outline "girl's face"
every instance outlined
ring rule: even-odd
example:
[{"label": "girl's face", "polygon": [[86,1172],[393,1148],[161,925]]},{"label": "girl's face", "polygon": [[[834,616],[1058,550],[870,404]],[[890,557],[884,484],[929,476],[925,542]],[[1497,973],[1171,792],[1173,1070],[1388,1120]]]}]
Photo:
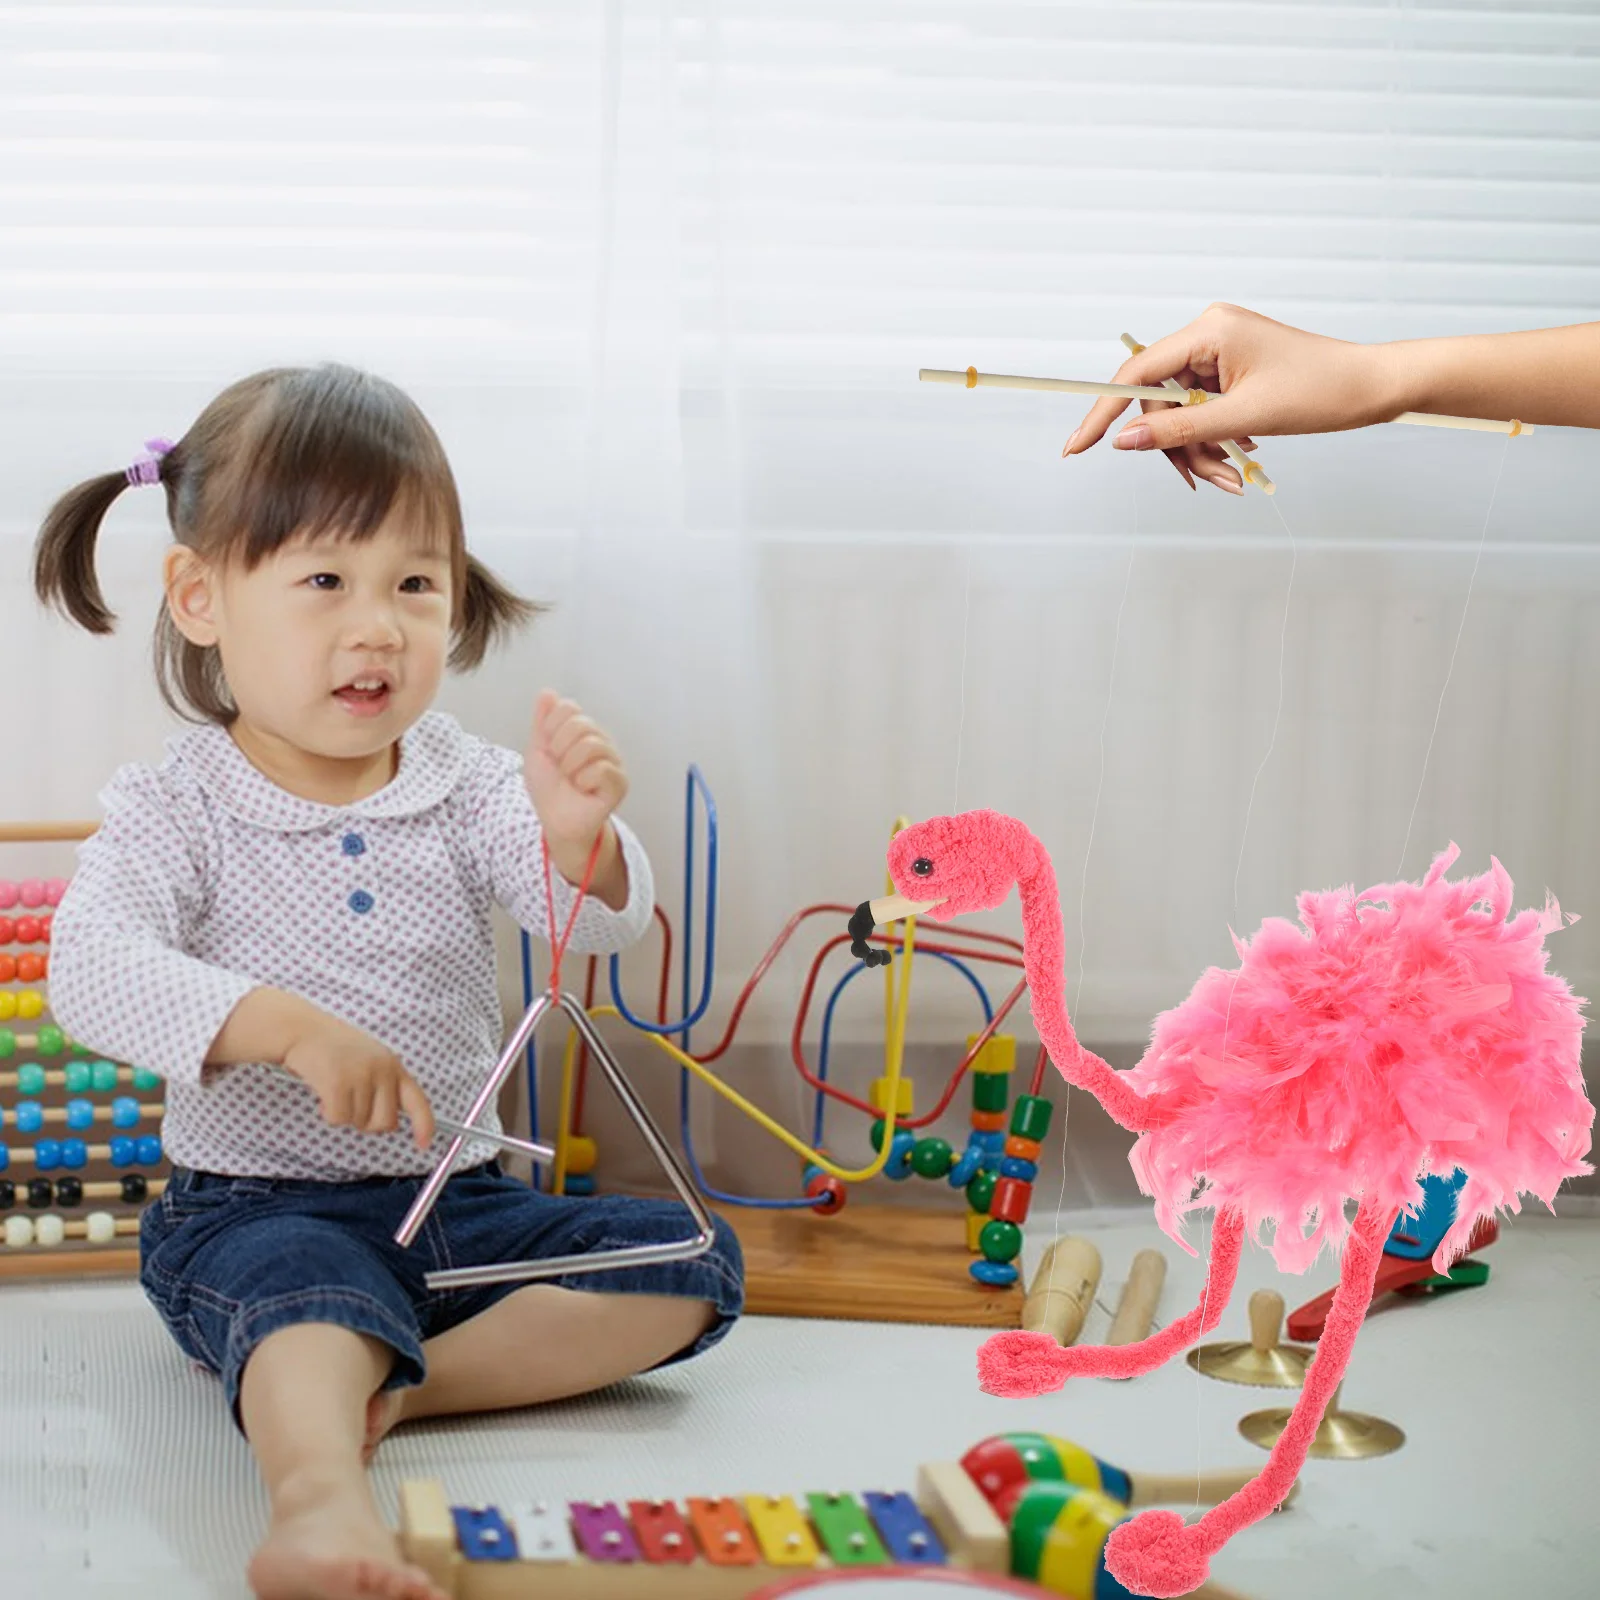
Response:
[{"label": "girl's face", "polygon": [[249,758],[284,787],[338,804],[374,791],[392,779],[398,738],[430,707],[440,685],[448,649],[452,606],[449,556],[432,552],[420,527],[393,514],[370,540],[360,543],[329,537],[293,540],[249,573],[230,565],[219,573],[192,560],[188,576],[169,564],[168,600],[179,628],[198,644],[215,644],[239,714],[233,734]]}]

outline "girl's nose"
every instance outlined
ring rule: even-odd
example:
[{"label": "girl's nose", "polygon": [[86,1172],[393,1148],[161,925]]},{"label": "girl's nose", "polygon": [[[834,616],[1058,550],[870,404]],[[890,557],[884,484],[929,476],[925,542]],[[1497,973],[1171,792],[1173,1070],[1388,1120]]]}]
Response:
[{"label": "girl's nose", "polygon": [[356,620],[352,635],[352,643],[355,647],[368,649],[397,648],[404,642],[396,610],[386,603],[365,608]]}]

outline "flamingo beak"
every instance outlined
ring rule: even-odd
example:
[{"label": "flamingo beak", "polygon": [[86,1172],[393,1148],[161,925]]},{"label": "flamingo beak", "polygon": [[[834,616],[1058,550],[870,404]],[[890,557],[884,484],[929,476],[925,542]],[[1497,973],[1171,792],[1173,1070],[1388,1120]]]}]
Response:
[{"label": "flamingo beak", "polygon": [[881,926],[893,921],[920,915],[943,903],[942,899],[931,901],[915,901],[897,894],[880,898],[869,903],[874,925]]},{"label": "flamingo beak", "polygon": [[889,965],[892,953],[886,949],[874,949],[867,945],[866,940],[875,927],[900,919],[914,917],[938,906],[942,901],[915,901],[897,894],[861,904],[848,922],[848,930],[852,937],[851,953],[870,966]]}]

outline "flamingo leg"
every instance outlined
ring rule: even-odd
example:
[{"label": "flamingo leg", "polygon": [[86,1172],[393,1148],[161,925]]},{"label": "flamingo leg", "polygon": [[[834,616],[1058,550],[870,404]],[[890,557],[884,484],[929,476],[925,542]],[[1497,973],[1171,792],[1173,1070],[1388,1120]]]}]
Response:
[{"label": "flamingo leg", "polygon": [[1245,1223],[1240,1213],[1226,1210],[1216,1216],[1205,1290],[1195,1309],[1154,1335],[1127,1346],[1072,1346],[1063,1348],[1049,1334],[1016,1330],[995,1334],[978,1351],[980,1388],[989,1393],[1008,1396],[1032,1396],[1061,1388],[1069,1376],[1129,1378],[1153,1370],[1217,1326],[1233,1290],[1242,1249]]},{"label": "flamingo leg", "polygon": [[1133,1593],[1163,1597],[1188,1594],[1206,1580],[1210,1558],[1235,1533],[1270,1514],[1284,1501],[1298,1476],[1330,1400],[1343,1379],[1356,1336],[1369,1307],[1386,1240],[1398,1212],[1363,1200],[1343,1253],[1340,1280],[1325,1327],[1289,1421],[1260,1474],[1189,1527],[1174,1511],[1147,1512],[1116,1528],[1106,1545],[1107,1570]]}]

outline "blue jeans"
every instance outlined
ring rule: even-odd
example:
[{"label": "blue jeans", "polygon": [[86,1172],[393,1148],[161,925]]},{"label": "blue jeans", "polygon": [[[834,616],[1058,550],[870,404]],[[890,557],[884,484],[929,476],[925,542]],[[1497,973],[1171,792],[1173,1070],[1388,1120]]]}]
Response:
[{"label": "blue jeans", "polygon": [[[424,1180],[418,1176],[340,1183],[229,1177],[179,1168],[141,1218],[141,1284],[184,1353],[220,1377],[237,1426],[241,1372],[257,1344],[280,1328],[300,1323],[332,1323],[375,1337],[396,1352],[386,1389],[421,1384],[426,1374],[422,1343],[479,1314],[527,1282],[431,1291],[423,1274],[454,1267],[573,1254],[689,1237],[694,1223],[682,1203],[621,1196],[568,1197],[538,1193],[491,1163],[452,1176],[409,1249],[395,1244],[394,1236]],[[691,1260],[536,1280],[578,1290],[682,1296],[710,1302],[718,1312],[715,1324],[694,1343],[658,1364],[665,1366],[698,1354],[723,1338],[743,1309],[743,1261],[737,1237],[719,1217],[711,1249]]]}]

